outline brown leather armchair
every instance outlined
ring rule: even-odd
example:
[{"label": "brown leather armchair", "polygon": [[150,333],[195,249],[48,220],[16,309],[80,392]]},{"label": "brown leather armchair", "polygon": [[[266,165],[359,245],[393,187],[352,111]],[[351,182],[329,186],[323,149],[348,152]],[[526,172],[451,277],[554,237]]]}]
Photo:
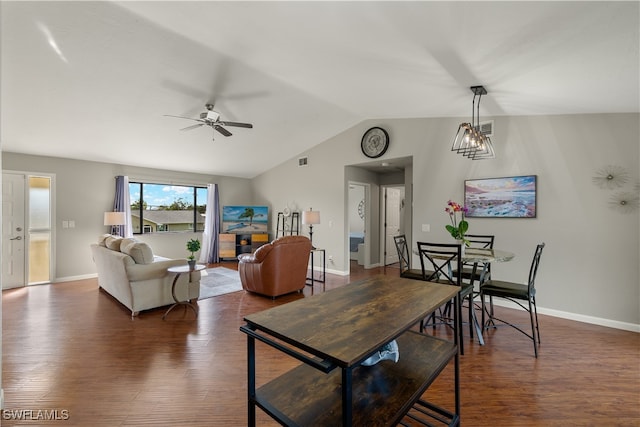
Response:
[{"label": "brown leather armchair", "polygon": [[266,296],[275,297],[300,290],[305,287],[309,257],[312,246],[310,240],[303,236],[283,236],[258,248],[253,254],[242,254],[238,256],[239,264],[238,268],[243,289]]}]

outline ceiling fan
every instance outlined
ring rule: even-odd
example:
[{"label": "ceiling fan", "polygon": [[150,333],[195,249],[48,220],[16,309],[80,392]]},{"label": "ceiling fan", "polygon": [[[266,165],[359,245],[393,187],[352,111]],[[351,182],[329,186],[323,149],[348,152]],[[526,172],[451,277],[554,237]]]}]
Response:
[{"label": "ceiling fan", "polygon": [[165,115],[165,116],[185,119],[199,122],[199,123],[180,129],[182,131],[188,131],[203,126],[209,126],[223,135],[227,137],[233,134],[222,126],[227,126],[247,128],[253,128],[253,125],[249,123],[245,123],[220,120],[220,113],[213,111],[214,105],[209,103],[205,105],[207,111],[200,113],[199,119],[172,115]]}]

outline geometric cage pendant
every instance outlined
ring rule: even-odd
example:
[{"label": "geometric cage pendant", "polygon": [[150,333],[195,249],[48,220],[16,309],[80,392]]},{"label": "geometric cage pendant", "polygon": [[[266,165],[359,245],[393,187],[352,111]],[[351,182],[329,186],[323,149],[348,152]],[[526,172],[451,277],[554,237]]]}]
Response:
[{"label": "geometric cage pendant", "polygon": [[[479,109],[481,97],[487,93],[486,89],[482,86],[472,86],[471,89],[474,94],[472,105],[472,117],[470,123],[461,123],[454,139],[451,150],[473,160],[490,159],[495,158],[495,152],[490,137],[482,132],[481,133],[480,126]],[[478,97],[477,107],[476,105],[476,97]]]}]

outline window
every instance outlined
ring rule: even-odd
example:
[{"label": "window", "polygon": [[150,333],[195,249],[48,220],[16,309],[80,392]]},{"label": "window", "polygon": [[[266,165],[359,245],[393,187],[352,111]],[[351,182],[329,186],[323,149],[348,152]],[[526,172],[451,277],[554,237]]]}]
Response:
[{"label": "window", "polygon": [[29,258],[28,267],[28,284],[46,283],[50,281],[51,241],[51,235],[52,178],[48,176],[28,176],[28,205],[29,209],[28,216],[28,254]]},{"label": "window", "polygon": [[131,223],[134,234],[163,232],[198,231],[203,231],[206,213],[207,193],[207,187],[184,186],[165,184],[157,184],[134,182],[129,183],[131,210]]}]

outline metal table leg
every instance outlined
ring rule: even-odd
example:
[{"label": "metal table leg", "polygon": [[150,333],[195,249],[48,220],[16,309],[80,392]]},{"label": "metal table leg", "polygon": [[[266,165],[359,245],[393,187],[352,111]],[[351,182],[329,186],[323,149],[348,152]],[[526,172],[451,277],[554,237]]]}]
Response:
[{"label": "metal table leg", "polygon": [[[179,301],[176,295],[175,290],[178,279],[182,273],[178,272],[176,275],[172,283],[172,296],[175,302],[165,313],[162,318],[164,320],[169,313],[177,306],[181,305],[190,307],[193,310],[196,317],[198,316],[198,311],[196,307],[189,301]],[[189,272],[189,283],[191,283],[191,272]]]}]

